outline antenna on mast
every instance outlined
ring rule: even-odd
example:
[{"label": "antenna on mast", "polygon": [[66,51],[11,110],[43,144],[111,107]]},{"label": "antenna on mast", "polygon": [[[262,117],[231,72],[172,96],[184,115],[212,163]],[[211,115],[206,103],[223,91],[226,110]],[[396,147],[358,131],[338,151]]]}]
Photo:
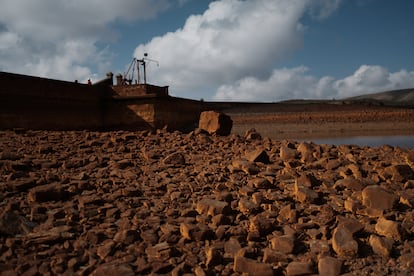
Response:
[{"label": "antenna on mast", "polygon": [[[128,69],[124,74],[124,81],[130,84],[132,84],[134,76],[134,72],[136,68],[137,70],[137,78],[135,82],[135,83],[140,84],[141,82],[141,75],[140,73],[141,69],[140,69],[142,66],[143,74],[143,83],[145,84],[147,83],[146,74],[146,66],[148,62],[152,62],[156,63],[157,67],[159,66],[159,62],[157,60],[149,59],[148,57],[148,53],[144,53],[144,57],[140,59],[134,58],[133,59]],[[132,68],[132,72],[130,75],[129,73]]]},{"label": "antenna on mast", "polygon": [[143,69],[144,79],[144,84],[148,83],[147,82],[146,75],[146,68],[147,62],[152,62],[156,63],[157,67],[159,66],[159,62],[157,60],[149,59],[148,57],[148,53],[144,53],[144,57],[142,59],[138,60],[137,68],[138,74],[138,83],[140,83],[140,65],[141,65]]}]

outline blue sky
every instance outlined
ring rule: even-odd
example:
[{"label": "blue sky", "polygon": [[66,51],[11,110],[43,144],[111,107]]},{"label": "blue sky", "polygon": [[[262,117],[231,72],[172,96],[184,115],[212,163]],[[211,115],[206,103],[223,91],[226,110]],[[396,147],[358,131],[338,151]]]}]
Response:
[{"label": "blue sky", "polygon": [[414,63],[412,46],[414,41],[414,1],[410,0],[224,0],[213,1],[191,0],[15,0],[0,0],[0,70],[71,81],[77,79],[81,81],[102,79],[106,72],[123,73],[129,65],[133,57],[142,58],[146,51],[150,58],[159,61],[158,67],[152,62],[148,63],[148,81],[154,84],[170,86],[170,95],[195,99],[235,101],[264,101],[268,102],[292,99],[319,99],[342,98],[388,90],[414,87]]}]

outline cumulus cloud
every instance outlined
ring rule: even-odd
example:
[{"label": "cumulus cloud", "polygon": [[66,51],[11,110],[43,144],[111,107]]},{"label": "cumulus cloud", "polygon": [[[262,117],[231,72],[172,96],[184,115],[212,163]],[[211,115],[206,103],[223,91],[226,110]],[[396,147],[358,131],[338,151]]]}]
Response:
[{"label": "cumulus cloud", "polygon": [[210,3],[209,7],[203,14],[190,16],[183,27],[175,31],[153,39],[146,44],[139,45],[135,50],[134,57],[141,58],[146,51],[155,59],[160,60],[160,67],[153,66],[148,68],[149,80],[172,86],[170,90],[180,96],[195,98],[200,97],[206,97],[206,90],[210,89],[210,95],[219,86],[226,83],[232,83],[245,77],[258,78],[267,78],[279,61],[287,59],[294,51],[303,47],[302,34],[304,27],[300,22],[301,17],[307,12],[311,12],[318,18],[325,18],[339,6],[340,0],[259,0],[253,1],[231,0],[221,0]]},{"label": "cumulus cloud", "polygon": [[396,72],[390,72],[384,67],[373,65],[362,65],[353,74],[342,79],[337,79],[327,76],[320,78],[316,78],[309,73],[309,69],[303,66],[294,68],[274,70],[270,77],[266,79],[261,79],[250,77],[242,79],[231,85],[223,85],[219,87],[213,99],[215,100],[246,101],[257,101],[258,98],[262,101],[279,101],[293,99],[321,99],[334,98],[338,99],[350,97],[358,95],[390,90],[409,88],[414,87],[414,71],[409,72],[405,70],[401,70]]},{"label": "cumulus cloud", "polygon": [[40,0],[36,1],[26,0],[0,0],[0,58],[0,70],[65,79],[84,79],[100,69],[101,65],[108,64],[112,56],[106,49],[95,46],[100,42],[108,43],[117,39],[116,33],[108,26],[118,21],[131,21],[152,18],[169,7],[171,1],[165,0],[121,0],[117,1],[103,0],[73,0],[69,1],[57,0]]},{"label": "cumulus cloud", "polygon": [[147,44],[138,46],[134,55],[139,58],[146,52],[160,61],[161,66],[150,71],[152,78],[172,86],[173,90],[180,91],[182,96],[190,96],[192,90],[205,86],[226,82],[230,82],[250,74],[266,75],[275,62],[279,61],[294,50],[302,46],[301,38],[298,28],[298,20],[304,12],[306,1],[286,0],[261,0],[255,1],[224,0],[211,3],[207,11],[201,15],[194,15],[188,18],[183,28],[163,36],[154,38]]}]

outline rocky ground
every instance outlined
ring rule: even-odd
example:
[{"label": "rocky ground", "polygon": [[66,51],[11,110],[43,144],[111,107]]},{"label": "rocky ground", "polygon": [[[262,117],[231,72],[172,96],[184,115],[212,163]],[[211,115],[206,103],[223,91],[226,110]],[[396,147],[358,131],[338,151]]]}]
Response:
[{"label": "rocky ground", "polygon": [[386,146],[379,148],[320,145],[265,138],[255,131],[226,137],[215,137],[198,130],[188,134],[160,132],[104,132],[70,131],[66,132],[24,131],[0,131],[0,275],[157,275],[162,274],[183,275],[412,275],[414,271],[414,150]]}]

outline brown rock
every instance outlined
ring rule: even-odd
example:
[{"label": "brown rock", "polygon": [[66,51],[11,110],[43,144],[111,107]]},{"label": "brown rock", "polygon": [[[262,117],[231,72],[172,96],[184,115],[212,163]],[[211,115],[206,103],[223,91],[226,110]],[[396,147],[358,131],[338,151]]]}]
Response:
[{"label": "brown rock", "polygon": [[335,183],[334,188],[339,190],[340,189],[348,189],[354,191],[361,191],[363,188],[364,187],[360,180],[353,177],[346,177],[348,178],[337,180]]},{"label": "brown rock", "polygon": [[298,145],[297,150],[301,156],[301,161],[305,163],[308,162],[313,162],[315,159],[313,155],[314,151],[310,143],[302,142]]},{"label": "brown rock", "polygon": [[29,178],[20,178],[22,179],[17,179],[12,181],[8,181],[7,185],[9,186],[11,190],[16,191],[25,191],[32,188],[36,186],[36,182],[35,179]]},{"label": "brown rock", "polygon": [[319,197],[317,193],[314,191],[306,187],[302,186],[299,185],[298,182],[295,182],[294,190],[294,194],[297,200],[302,203],[313,203]]},{"label": "brown rock", "polygon": [[211,134],[223,135],[225,136],[230,134],[232,128],[233,122],[230,117],[224,114],[224,113],[213,111],[205,111],[200,114],[199,127],[201,129],[205,130]]},{"label": "brown rock", "polygon": [[392,208],[397,199],[396,196],[386,191],[382,188],[379,186],[375,185],[371,185],[363,189],[362,194],[362,202],[366,207],[371,208],[375,210],[381,211],[388,210]]},{"label": "brown rock", "polygon": [[212,239],[214,236],[214,232],[208,227],[202,224],[196,225],[185,223],[181,223],[180,226],[180,232],[183,238],[187,239],[188,240],[193,240],[200,241]]},{"label": "brown rock", "polygon": [[339,260],[335,258],[328,256],[319,259],[318,263],[318,267],[319,275],[322,276],[332,276],[341,275],[342,261]]},{"label": "brown rock", "polygon": [[224,247],[224,257],[227,258],[234,258],[234,257],[241,248],[242,248],[239,241],[236,238],[232,237],[227,241],[225,242]]},{"label": "brown rock", "polygon": [[135,274],[132,268],[127,264],[102,264],[97,267],[91,274],[93,276],[100,276],[115,275],[130,276],[134,276]]},{"label": "brown rock", "polygon": [[276,226],[275,222],[273,218],[268,218],[264,216],[259,214],[260,215],[252,216],[249,220],[249,231],[254,232],[258,232],[262,236],[266,235],[274,231]]},{"label": "brown rock", "polygon": [[408,253],[399,257],[398,260],[401,265],[402,268],[405,269],[414,269],[414,253]]},{"label": "brown rock", "polygon": [[248,185],[254,188],[261,189],[267,189],[272,187],[272,184],[265,178],[258,177],[251,179],[248,183]]},{"label": "brown rock", "polygon": [[374,253],[380,255],[384,257],[389,257],[390,255],[393,244],[393,240],[389,238],[379,237],[375,235],[371,235],[369,239],[369,243]]},{"label": "brown rock", "polygon": [[9,210],[5,210],[4,212],[0,214],[0,233],[13,236],[20,234],[25,234],[30,233],[35,225],[35,224],[31,222],[22,216],[21,216],[16,212]]},{"label": "brown rock", "polygon": [[28,201],[31,202],[37,202],[56,201],[63,200],[67,198],[69,194],[62,188],[62,184],[58,183],[54,183],[50,184],[38,186],[37,186],[31,189],[28,194]]},{"label": "brown rock", "polygon": [[286,146],[281,146],[280,151],[280,156],[281,160],[285,161],[289,161],[295,159],[296,157],[296,150],[294,149],[292,149]]},{"label": "brown rock", "polygon": [[204,199],[198,202],[197,203],[196,210],[199,214],[203,214],[207,216],[214,216],[219,214],[223,214],[226,215],[231,213],[231,208],[227,202],[210,199]]},{"label": "brown rock", "polygon": [[343,217],[339,217],[338,220],[338,225],[345,228],[353,235],[358,232],[364,229],[364,224],[357,220],[358,219]]},{"label": "brown rock", "polygon": [[286,269],[286,275],[288,276],[307,275],[313,274],[314,272],[311,264],[307,262],[299,262],[295,261],[289,263]]},{"label": "brown rock", "polygon": [[375,230],[379,235],[383,236],[399,241],[401,240],[400,226],[399,223],[394,221],[385,219],[386,218],[380,217],[382,218],[379,218],[376,225],[375,226]]},{"label": "brown rock", "polygon": [[168,155],[168,156],[163,159],[163,163],[167,165],[180,166],[185,165],[186,163],[185,157],[184,157],[183,153],[177,152],[175,152]]},{"label": "brown rock", "polygon": [[100,247],[98,247],[97,251],[97,255],[102,259],[104,259],[112,254],[113,254],[115,247],[115,242],[114,242],[110,240],[106,240]]},{"label": "brown rock", "polygon": [[280,222],[284,222],[295,223],[297,220],[297,211],[294,209],[292,209],[291,205],[286,205],[280,209],[277,219]]},{"label": "brown rock", "polygon": [[72,239],[74,235],[73,230],[70,226],[64,225],[63,226],[59,226],[43,231],[34,232],[28,233],[25,237],[27,241],[28,244],[53,244],[57,242],[61,242],[63,240]]},{"label": "brown rock", "polygon": [[309,243],[310,251],[316,255],[317,255],[319,254],[324,255],[330,252],[330,245],[328,241],[326,240],[311,240]]},{"label": "brown rock", "polygon": [[250,128],[252,129],[247,130],[244,136],[246,140],[261,140],[262,138],[262,136],[257,132],[255,128]]},{"label": "brown rock", "polygon": [[344,202],[344,206],[345,210],[346,210],[352,213],[356,213],[358,209],[359,210],[360,210],[362,206],[361,202],[357,200],[351,198],[347,198]]},{"label": "brown rock", "polygon": [[217,265],[222,263],[223,257],[220,250],[216,247],[212,246],[213,247],[207,247],[206,250],[206,263],[207,267],[209,267]]},{"label": "brown rock", "polygon": [[149,262],[158,261],[166,261],[171,257],[172,251],[171,247],[170,246],[167,242],[163,242],[155,245],[151,247],[146,248],[145,253],[146,251],[147,257]]},{"label": "brown rock", "polygon": [[115,241],[119,243],[130,244],[134,243],[136,241],[139,239],[139,233],[135,230],[129,229],[131,230],[122,230],[116,233],[113,239]]},{"label": "brown rock", "polygon": [[292,253],[294,248],[295,243],[295,239],[293,236],[287,235],[282,235],[284,236],[276,237],[275,237],[270,240],[271,246],[271,248],[278,251],[283,253],[288,254]]},{"label": "brown rock", "polygon": [[258,148],[255,151],[246,153],[246,157],[249,161],[254,162],[260,162],[265,164],[269,164],[270,162],[269,156],[268,156],[267,152],[263,149]]},{"label": "brown rock", "polygon": [[358,252],[358,243],[353,239],[353,235],[352,234],[346,227],[340,225],[333,231],[332,242],[332,246],[334,250],[339,256],[348,257],[355,257]]},{"label": "brown rock", "polygon": [[289,258],[288,255],[279,251],[271,249],[272,248],[265,248],[263,252],[263,262],[268,263],[286,262],[288,259]]},{"label": "brown rock", "polygon": [[241,213],[246,214],[250,214],[256,212],[260,206],[252,201],[248,199],[244,198],[241,198],[238,203],[238,207]]},{"label": "brown rock", "polygon": [[389,175],[393,181],[402,182],[409,180],[414,178],[414,172],[412,168],[409,165],[405,164],[397,164],[399,165],[394,165],[389,167],[385,169],[385,173]]},{"label": "brown rock", "polygon": [[251,259],[246,258],[241,256],[236,256],[234,260],[234,268],[233,268],[235,272],[244,273],[249,274],[247,275],[267,276],[267,275],[271,276],[275,275],[272,273],[274,273],[271,265],[266,263],[260,263]]},{"label": "brown rock", "polygon": [[246,173],[246,174],[253,175],[257,174],[260,172],[260,168],[253,162],[245,160],[235,159],[237,160],[233,160],[231,167],[232,167],[231,171],[242,171]]}]

